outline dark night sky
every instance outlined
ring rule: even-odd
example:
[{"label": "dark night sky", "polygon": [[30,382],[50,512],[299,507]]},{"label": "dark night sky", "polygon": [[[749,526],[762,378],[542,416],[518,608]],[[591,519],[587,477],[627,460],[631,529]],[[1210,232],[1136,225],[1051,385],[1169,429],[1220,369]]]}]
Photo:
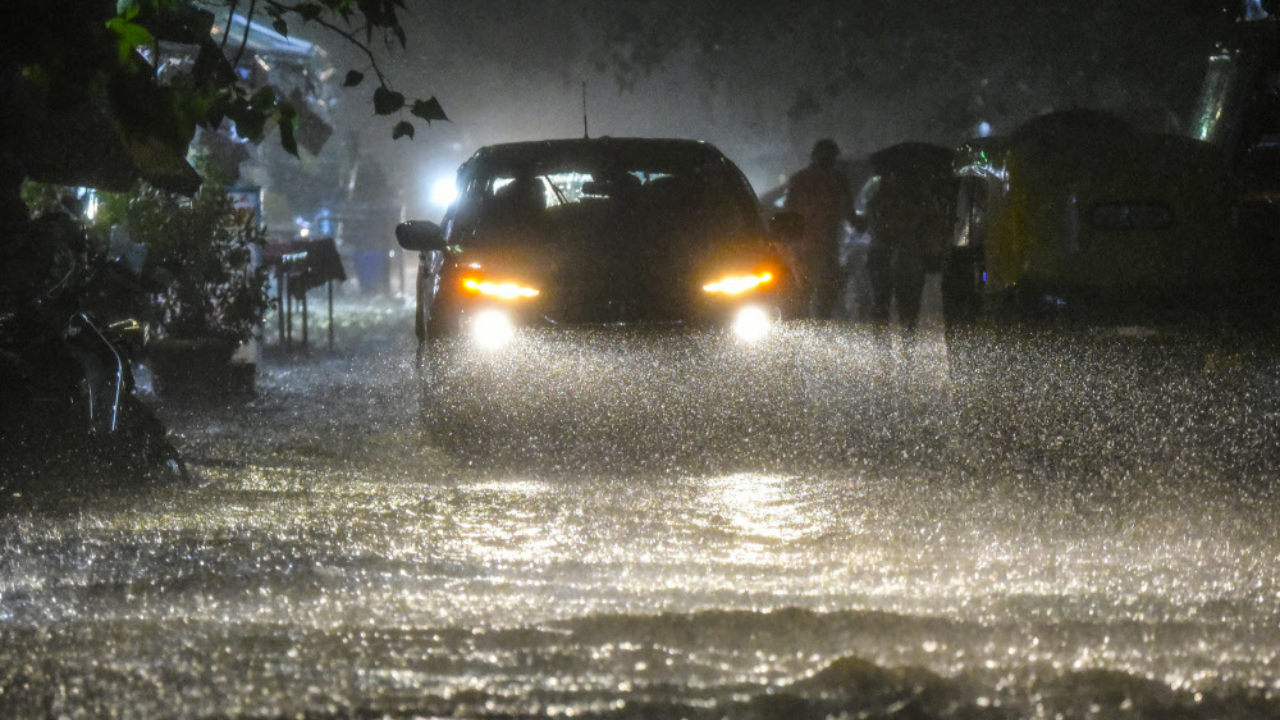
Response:
[{"label": "dark night sky", "polygon": [[[983,120],[998,133],[1044,111],[1076,106],[1106,108],[1153,127],[1177,128],[1195,94],[1218,14],[1191,0],[1113,0],[1062,2],[924,0],[916,4],[874,0],[820,0],[804,3],[710,0],[698,3],[589,1],[448,3],[430,0],[414,3],[405,23],[410,47],[379,54],[392,81],[409,96],[438,96],[453,122],[420,127],[416,141],[390,141],[391,122],[371,116],[366,87],[345,93],[334,113],[342,128],[356,128],[361,151],[378,158],[417,215],[440,214],[423,199],[432,180],[447,174],[479,146],[503,141],[582,134],[581,82],[588,82],[591,134],[697,137],[713,142],[743,167],[759,192],[802,164],[813,140],[834,136],[848,155],[859,155],[905,139],[958,144]],[[347,55],[331,41],[339,66]]]}]

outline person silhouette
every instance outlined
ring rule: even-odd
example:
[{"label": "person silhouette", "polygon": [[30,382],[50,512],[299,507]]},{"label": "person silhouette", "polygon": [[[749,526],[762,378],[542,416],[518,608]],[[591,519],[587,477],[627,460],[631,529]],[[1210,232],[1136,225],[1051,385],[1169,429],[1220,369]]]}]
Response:
[{"label": "person silhouette", "polygon": [[852,196],[847,179],[836,166],[840,153],[837,143],[830,139],[816,141],[811,152],[810,165],[790,177],[783,211],[799,214],[803,222],[796,250],[802,285],[812,316],[818,318],[832,318],[843,283],[839,262],[839,243],[841,223],[853,216]]}]

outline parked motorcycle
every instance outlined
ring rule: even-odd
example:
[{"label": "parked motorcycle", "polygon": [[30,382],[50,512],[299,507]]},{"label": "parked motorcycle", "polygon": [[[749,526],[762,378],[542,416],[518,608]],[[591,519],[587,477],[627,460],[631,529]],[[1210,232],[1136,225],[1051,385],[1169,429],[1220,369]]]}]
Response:
[{"label": "parked motorcycle", "polygon": [[99,466],[124,478],[186,482],[188,473],[175,447],[167,440],[165,427],[151,408],[136,396],[129,346],[139,344],[143,329],[135,320],[124,320],[102,327],[83,311],[72,315],[60,337],[43,339],[27,337],[27,343],[4,348],[3,383],[7,392],[2,420],[4,455],[11,471],[31,475],[51,460],[69,468],[76,462]]},{"label": "parked motorcycle", "polygon": [[[53,284],[31,277],[33,291],[0,314],[0,471],[0,491],[31,488],[72,489],[107,478],[123,486],[158,482],[185,483],[190,479],[180,455],[166,437],[166,428],[150,407],[137,396],[131,358],[146,340],[146,326],[130,316],[110,322],[104,320],[134,306],[135,296],[146,298],[137,273],[119,262],[77,251]],[[36,239],[27,252],[51,254],[63,250],[46,239]]]}]

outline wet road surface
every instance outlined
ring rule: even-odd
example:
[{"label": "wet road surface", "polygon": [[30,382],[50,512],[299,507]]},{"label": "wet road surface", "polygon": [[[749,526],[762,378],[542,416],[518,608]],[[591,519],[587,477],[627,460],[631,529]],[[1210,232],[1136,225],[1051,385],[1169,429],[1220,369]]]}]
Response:
[{"label": "wet road surface", "polygon": [[753,349],[720,337],[610,332],[525,336],[519,353],[483,357],[446,353],[417,374],[407,310],[376,304],[345,308],[336,351],[267,359],[254,400],[224,407],[160,405],[200,485],[53,498],[9,498],[0,521],[0,717],[828,717],[1280,717],[1280,495],[1280,362],[1204,343],[1132,337],[1013,338],[988,349],[984,372],[952,374],[936,327],[908,347],[850,326],[793,325]]}]

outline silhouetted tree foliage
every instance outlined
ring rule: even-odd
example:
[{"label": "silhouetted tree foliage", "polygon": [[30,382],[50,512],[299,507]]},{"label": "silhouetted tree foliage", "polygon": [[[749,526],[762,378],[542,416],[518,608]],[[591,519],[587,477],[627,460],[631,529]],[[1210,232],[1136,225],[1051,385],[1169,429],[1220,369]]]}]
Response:
[{"label": "silhouetted tree foliage", "polygon": [[[177,190],[192,192],[199,180],[179,168],[154,176],[166,161],[183,157],[197,126],[214,129],[231,119],[240,135],[258,142],[276,128],[283,148],[296,155],[297,107],[268,87],[251,87],[234,70],[244,58],[245,35],[232,39],[227,17],[236,13],[269,25],[284,36],[301,27],[314,27],[357,48],[367,61],[346,73],[345,86],[361,86],[369,74],[378,82],[370,97],[373,113],[393,117],[392,137],[414,136],[411,117],[430,122],[448,119],[436,98],[410,99],[388,85],[373,50],[380,46],[404,48],[407,40],[400,19],[403,0],[82,0],[10,0],[0,41],[0,167],[6,215],[14,209],[15,184],[24,177],[119,188],[139,175]],[[195,47],[196,57],[192,72],[161,82],[146,52],[157,54],[162,41]],[[93,136],[119,134],[121,150]],[[83,145],[76,153],[58,145]],[[218,17],[228,24],[214,33]]]},{"label": "silhouetted tree foliage", "polygon": [[1243,0],[1115,0],[1028,3],[1021,0],[935,0],[912,3],[854,0],[779,3],[768,0],[712,0],[690,3],[644,1],[603,4],[596,16],[603,41],[594,54],[597,67],[614,71],[621,87],[630,87],[670,59],[692,57],[713,84],[750,84],[751,77],[734,78],[735,68],[762,69],[751,57],[781,59],[793,74],[794,95],[784,108],[795,121],[823,111],[832,100],[851,94],[870,102],[922,88],[936,97],[932,113],[958,127],[992,113],[1017,114],[1024,105],[1028,116],[1049,107],[1106,105],[1103,95],[1124,96],[1124,88],[1139,89],[1124,99],[1135,113],[1159,117],[1184,114],[1197,88],[1207,48],[1241,12]]},{"label": "silhouetted tree foliage", "polygon": [[[912,91],[928,100],[914,111],[951,130],[993,115],[1025,118],[1051,108],[1106,105],[1116,98],[1155,117],[1182,115],[1194,94],[1206,50],[1218,30],[1239,16],[1244,0],[1110,0],[1028,3],[1023,0],[936,0],[911,4],[874,0],[814,0],[789,4],[766,0],[707,0],[689,4],[660,0],[562,0],[556,4],[507,4],[499,10],[446,2],[414,4],[429,11],[426,23],[447,25],[475,42],[468,59],[448,63],[452,72],[478,61],[506,62],[512,74],[574,54],[613,74],[625,89],[664,64],[692,62],[711,87],[730,92],[751,88],[765,74],[787,73],[792,96],[778,100],[780,111],[797,122],[850,102],[890,102]],[[230,12],[251,16],[287,35],[308,27],[351,45],[362,62],[340,74],[344,86],[357,90],[373,86],[367,97],[373,113],[388,116],[391,137],[414,137],[417,122],[447,119],[436,98],[409,98],[388,83],[374,52],[407,46],[403,0],[12,0],[0,37],[0,170],[7,186],[40,164],[40,150],[28,140],[55,115],[79,112],[90,98],[137,145],[178,153],[185,148],[196,126],[214,127],[231,118],[241,134],[259,140],[277,127],[282,147],[296,153],[297,109],[269,89],[247,87],[233,71],[242,39],[212,34],[215,18]],[[162,86],[137,50],[166,39],[199,47],[198,62],[190,75]],[[562,42],[546,43],[547,17],[555,16]],[[65,166],[54,165],[48,175],[68,174]],[[1263,0],[1260,6],[1274,10],[1275,0]],[[0,202],[17,195],[6,188]],[[135,146],[133,157],[150,157]]]}]

